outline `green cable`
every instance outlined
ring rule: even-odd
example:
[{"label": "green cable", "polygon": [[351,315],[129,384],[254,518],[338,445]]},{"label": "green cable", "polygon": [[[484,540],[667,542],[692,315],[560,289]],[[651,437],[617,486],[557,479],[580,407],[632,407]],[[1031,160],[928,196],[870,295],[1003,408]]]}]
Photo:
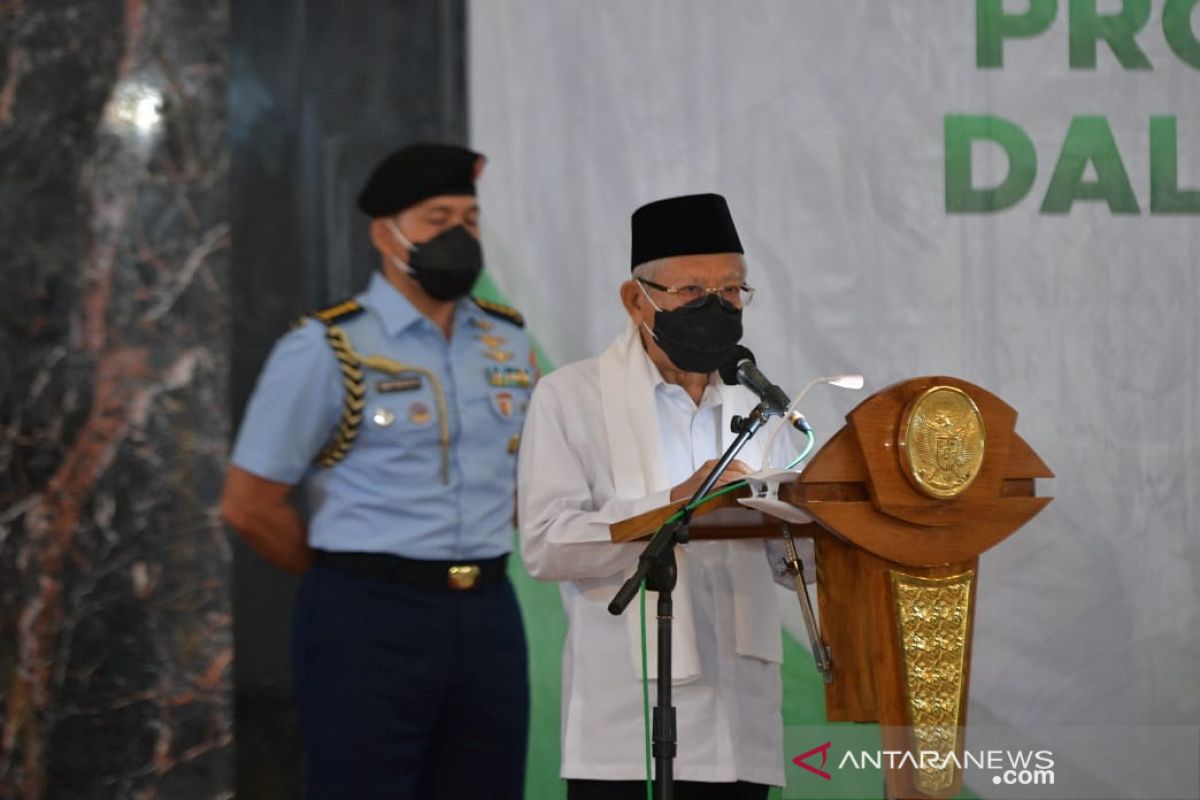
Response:
[{"label": "green cable", "polygon": [[651,732],[647,656],[646,613],[646,587],[644,579],[640,587],[640,612],[641,658],[643,699],[646,778],[647,800],[653,800],[652,795],[653,779],[651,769]]},{"label": "green cable", "polygon": [[814,434],[810,431],[805,431],[807,442],[806,446],[802,453],[788,465],[787,469],[792,469],[803,460],[807,458],[814,446],[815,439]]},{"label": "green cable", "polygon": [[[646,620],[646,589],[644,579],[640,587],[640,622],[642,679],[647,800],[653,800],[652,795],[653,779],[651,767],[652,760],[651,737]],[[739,480],[730,483],[684,507],[689,511],[710,500],[748,485],[746,480]],[[814,445],[815,439],[812,431],[806,431],[807,444],[802,453],[788,465],[786,469],[793,469],[809,455]],[[662,524],[666,525],[682,517],[684,509],[677,511]]]},{"label": "green cable", "polygon": [[[744,479],[732,482],[690,503],[670,516],[663,524],[668,524],[681,518],[685,510],[690,511],[703,504],[713,499],[741,488],[748,485]],[[815,439],[812,431],[806,431],[807,443],[802,453],[789,463],[786,469],[793,469],[800,463],[807,458],[814,446]]]}]

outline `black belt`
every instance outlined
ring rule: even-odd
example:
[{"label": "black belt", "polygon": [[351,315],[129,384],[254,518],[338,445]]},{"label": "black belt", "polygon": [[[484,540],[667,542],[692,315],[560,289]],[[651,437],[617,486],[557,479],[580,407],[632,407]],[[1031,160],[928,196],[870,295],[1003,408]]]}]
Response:
[{"label": "black belt", "polygon": [[348,576],[427,588],[460,591],[479,589],[497,582],[506,575],[507,554],[491,559],[468,561],[434,561],[410,559],[390,554],[315,550],[316,563]]}]

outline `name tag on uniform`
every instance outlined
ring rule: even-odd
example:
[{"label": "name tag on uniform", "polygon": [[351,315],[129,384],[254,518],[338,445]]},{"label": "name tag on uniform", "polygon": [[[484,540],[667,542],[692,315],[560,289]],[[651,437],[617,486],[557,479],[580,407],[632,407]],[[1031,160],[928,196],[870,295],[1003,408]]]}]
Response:
[{"label": "name tag on uniform", "polygon": [[412,391],[420,389],[422,385],[422,378],[419,374],[410,376],[403,376],[395,378],[383,379],[376,382],[376,390],[380,393],[390,393]]}]

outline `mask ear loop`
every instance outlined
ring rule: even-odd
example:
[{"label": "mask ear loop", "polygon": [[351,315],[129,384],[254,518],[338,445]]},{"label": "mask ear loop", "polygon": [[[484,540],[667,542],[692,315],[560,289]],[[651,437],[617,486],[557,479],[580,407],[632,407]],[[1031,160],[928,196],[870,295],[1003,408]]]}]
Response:
[{"label": "mask ear loop", "polygon": [[[657,312],[665,313],[653,300],[649,295],[641,281],[636,278],[633,279],[643,294]],[[639,323],[655,341],[658,341],[658,337],[654,330],[646,326],[645,322]]]},{"label": "mask ear loop", "polygon": [[[391,218],[386,218],[385,223],[389,228],[395,238],[409,251],[410,255],[418,249],[418,246],[413,244],[405,237]],[[411,276],[415,275],[415,270],[407,263],[401,260],[396,255],[390,254],[386,254],[391,263],[406,274]]]},{"label": "mask ear loop", "polygon": [[385,223],[399,242],[411,252],[420,248],[408,240],[403,234],[391,218],[386,218]]},{"label": "mask ear loop", "polygon": [[641,280],[634,278],[634,281],[655,310],[662,313],[664,310],[655,303],[646,290]]}]

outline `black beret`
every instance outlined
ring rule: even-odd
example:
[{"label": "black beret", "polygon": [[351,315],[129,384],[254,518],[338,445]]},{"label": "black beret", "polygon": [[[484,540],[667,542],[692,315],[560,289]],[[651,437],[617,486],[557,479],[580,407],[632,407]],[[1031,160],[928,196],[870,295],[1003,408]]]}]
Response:
[{"label": "black beret", "polygon": [[643,205],[632,214],[631,270],[644,263],[665,257],[714,253],[744,253],[726,201],[722,196],[710,193],[669,198]]},{"label": "black beret", "polygon": [[391,216],[427,198],[440,195],[476,195],[475,182],[486,160],[483,155],[459,146],[434,143],[420,143],[407,146],[391,154],[374,169],[358,197],[358,207],[371,217],[384,217]]}]

